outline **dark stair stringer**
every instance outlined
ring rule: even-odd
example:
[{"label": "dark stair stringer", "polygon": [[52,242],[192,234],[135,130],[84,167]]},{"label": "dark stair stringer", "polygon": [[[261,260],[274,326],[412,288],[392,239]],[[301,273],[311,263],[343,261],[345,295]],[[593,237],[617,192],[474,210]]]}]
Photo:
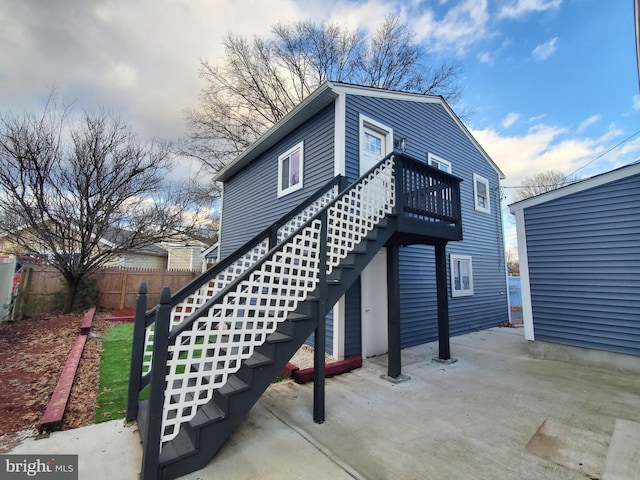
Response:
[{"label": "dark stair stringer", "polygon": [[[190,421],[181,425],[178,435],[163,446],[159,461],[161,479],[171,479],[204,468],[243,421],[249,411],[316,327],[319,319],[323,320],[333,306],[346,292],[377,253],[394,234],[397,220],[394,215],[388,215],[346,256],[327,278],[327,302],[319,302],[318,289],[310,294],[287,319],[279,324],[276,331],[266,338],[266,342],[256,348],[252,356],[244,361],[239,371],[230,376],[226,384],[214,392],[213,398],[206,404],[199,407],[196,416]],[[147,411],[146,402],[140,402],[138,422],[141,437],[145,438]],[[326,305],[325,311],[320,311],[319,305]],[[318,311],[317,318],[312,317],[314,310]]]}]

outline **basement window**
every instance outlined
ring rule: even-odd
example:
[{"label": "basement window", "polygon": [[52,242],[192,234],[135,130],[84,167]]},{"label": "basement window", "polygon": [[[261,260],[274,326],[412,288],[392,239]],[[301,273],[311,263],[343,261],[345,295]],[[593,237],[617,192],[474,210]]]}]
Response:
[{"label": "basement window", "polygon": [[302,188],[303,184],[303,142],[301,142],[278,157],[278,197],[286,195]]},{"label": "basement window", "polygon": [[473,286],[472,256],[456,255],[451,254],[450,259],[451,292],[452,297],[470,296],[474,295]]}]

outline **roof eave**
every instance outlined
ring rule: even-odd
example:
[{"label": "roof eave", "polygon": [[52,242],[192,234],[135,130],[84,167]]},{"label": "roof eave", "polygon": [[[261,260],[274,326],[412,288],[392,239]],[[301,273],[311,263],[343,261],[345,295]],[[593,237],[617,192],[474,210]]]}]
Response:
[{"label": "roof eave", "polygon": [[230,178],[251,162],[320,110],[330,104],[341,94],[381,96],[403,100],[418,101],[441,104],[496,172],[502,180],[506,176],[462,122],[442,96],[378,89],[378,88],[334,82],[324,82],[288,114],[284,117],[224,168],[214,177],[214,181],[224,182]]},{"label": "roof eave", "polygon": [[283,138],[298,127],[321,109],[332,103],[338,95],[332,89],[332,84],[329,82],[324,82],[290,112],[266,132],[237,157],[223,168],[212,180],[223,182],[229,179],[267,150],[279,142]]}]

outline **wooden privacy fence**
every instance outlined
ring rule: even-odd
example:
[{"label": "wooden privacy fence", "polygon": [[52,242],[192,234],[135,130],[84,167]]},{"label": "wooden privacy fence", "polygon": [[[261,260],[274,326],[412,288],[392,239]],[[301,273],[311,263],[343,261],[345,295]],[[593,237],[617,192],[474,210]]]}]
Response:
[{"label": "wooden privacy fence", "polygon": [[[97,281],[97,287],[101,294],[97,307],[108,309],[117,309],[134,307],[140,283],[147,282],[148,299],[158,299],[163,287],[168,286],[172,291],[176,291],[200,274],[200,271],[171,271],[152,269],[138,269],[104,268],[99,270],[91,276]],[[23,273],[22,284],[21,314],[29,316],[50,312],[54,295],[64,287],[65,283],[61,275],[52,267],[32,265]]]}]

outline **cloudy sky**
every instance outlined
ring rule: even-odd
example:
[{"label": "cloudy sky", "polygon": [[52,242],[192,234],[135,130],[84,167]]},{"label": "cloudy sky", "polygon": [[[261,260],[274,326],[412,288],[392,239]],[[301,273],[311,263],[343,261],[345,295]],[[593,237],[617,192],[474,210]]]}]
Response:
[{"label": "cloudy sky", "polygon": [[179,139],[184,132],[183,109],[196,106],[202,83],[198,76],[200,58],[216,62],[222,55],[221,39],[228,31],[245,36],[268,34],[271,24],[302,19],[338,21],[352,27],[375,28],[388,12],[394,12],[415,29],[418,39],[428,47],[435,62],[454,59],[463,65],[463,103],[475,112],[466,125],[507,176],[503,183],[507,197],[525,177],[551,168],[582,177],[600,173],[640,159],[640,111],[632,0],[375,0],[371,1],[311,0],[0,0],[0,111],[39,110],[53,86],[61,99],[83,109],[103,105],[127,119],[141,135]]}]

